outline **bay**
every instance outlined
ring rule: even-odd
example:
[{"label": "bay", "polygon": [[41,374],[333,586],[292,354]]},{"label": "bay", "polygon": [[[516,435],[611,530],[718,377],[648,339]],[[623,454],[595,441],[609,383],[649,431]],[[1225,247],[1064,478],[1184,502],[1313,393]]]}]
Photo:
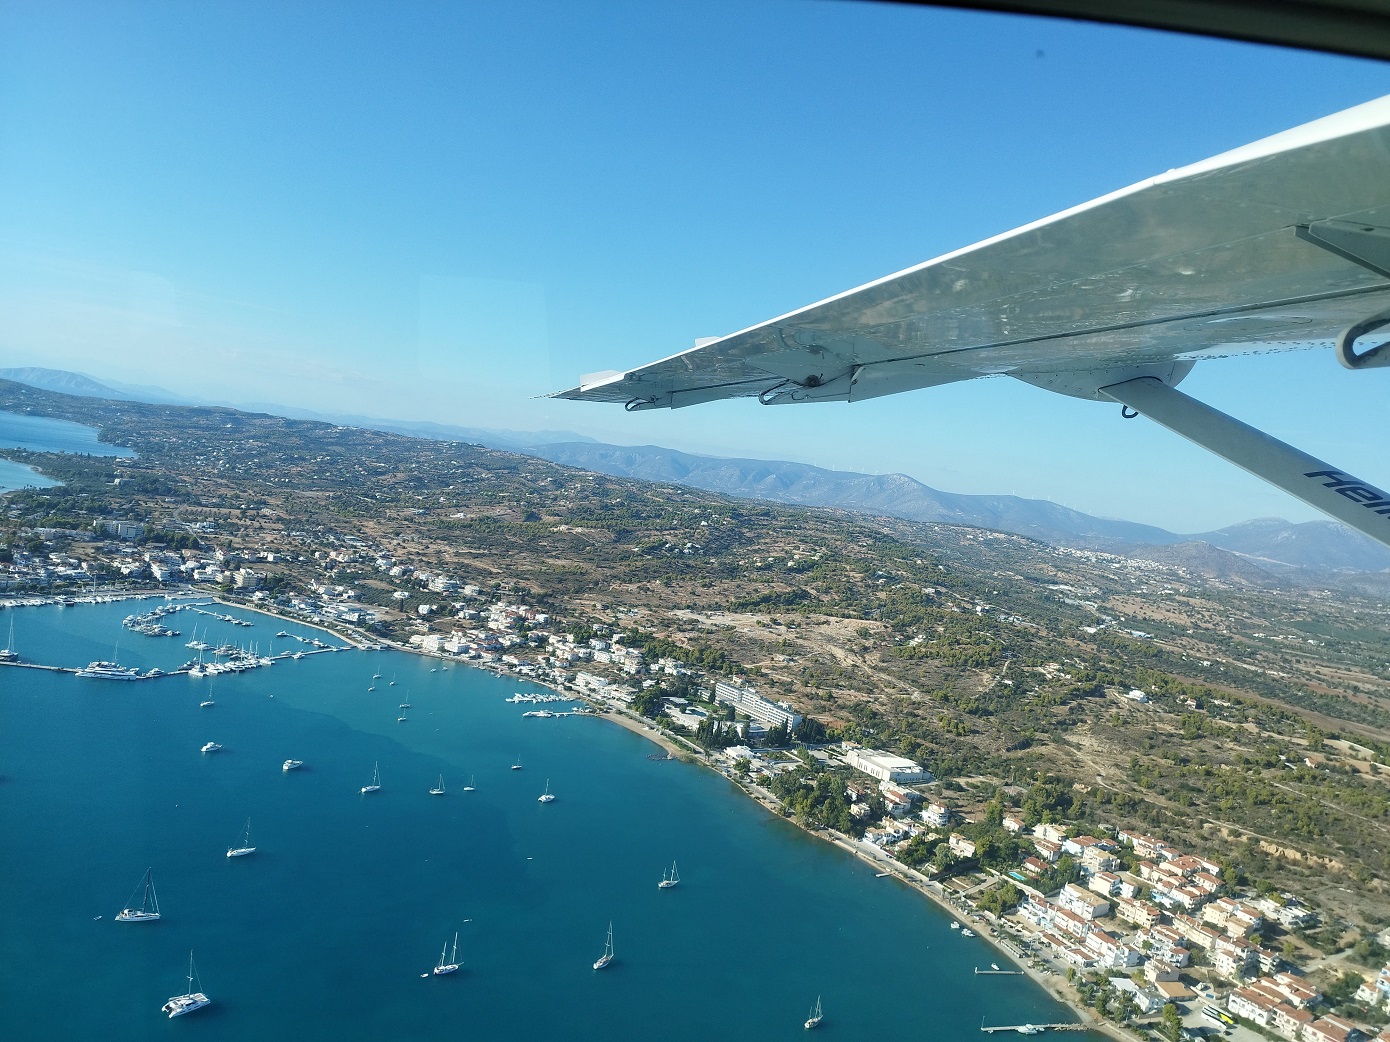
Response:
[{"label": "bay", "polygon": [[[47,417],[32,416],[0,411],[0,451],[9,448],[22,448],[34,451],[80,453],[103,456],[132,457],[136,454],[131,449],[100,443],[96,429],[79,424]],[[60,484],[30,467],[7,459],[0,458],[0,494],[25,487],[46,488]]]},{"label": "bay", "polygon": [[[353,650],[291,659],[244,674],[120,683],[34,669],[0,667],[0,888],[8,905],[0,924],[0,1008],[26,1039],[144,1039],[165,1028],[161,1002],[183,990],[189,948],[213,1004],[168,1026],[206,1038],[382,1039],[461,1032],[491,1039],[768,1039],[804,1037],[801,1023],[817,995],[824,996],[825,1032],[848,1039],[910,1034],[936,1039],[980,1039],[979,1024],[1070,1021],[1068,1012],[1025,978],[973,975],[1000,955],[983,940],[964,938],[922,897],[759,807],[718,775],[691,763],[648,761],[653,744],[598,717],[523,718],[509,694],[539,688],[478,670],[402,653]],[[123,665],[178,667],[196,621],[199,637],[275,653],[309,647],[278,631],[342,642],[309,627],[238,609],[213,608],[254,622],[246,628],[184,610],[163,620],[184,635],[157,639],[121,629],[120,619],[152,601],[0,611],[0,637],[15,623],[15,647],[26,661],[71,666],[117,655]],[[164,915],[151,925],[112,922],[149,866]],[[422,979],[457,930],[461,972]],[[612,920],[617,958],[607,971],[591,970]],[[249,816],[256,854],[228,860]],[[656,885],[673,859],[680,863],[681,886],[661,891]],[[361,795],[379,762],[383,791]],[[280,770],[288,757],[306,761],[299,771]],[[225,746],[215,755],[198,752],[207,740]],[[548,780],[555,803],[536,802]],[[446,795],[427,794],[442,773]]]},{"label": "bay", "polygon": [[92,455],[130,458],[136,455],[132,449],[103,443],[99,439],[99,432],[94,428],[66,420],[0,411],[0,448],[22,448],[34,451],[63,452]]}]

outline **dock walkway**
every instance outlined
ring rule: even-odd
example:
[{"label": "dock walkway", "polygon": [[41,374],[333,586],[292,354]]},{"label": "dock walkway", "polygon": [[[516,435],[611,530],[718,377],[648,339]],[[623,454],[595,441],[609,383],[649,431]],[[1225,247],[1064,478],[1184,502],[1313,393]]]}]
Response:
[{"label": "dock walkway", "polygon": [[1050,1024],[1031,1024],[1000,1026],[986,1026],[982,1024],[980,1030],[985,1033],[992,1034],[998,1032],[1015,1032],[1023,1034],[1034,1034],[1044,1031],[1080,1031],[1087,1030],[1087,1026],[1079,1023],[1052,1023]]}]

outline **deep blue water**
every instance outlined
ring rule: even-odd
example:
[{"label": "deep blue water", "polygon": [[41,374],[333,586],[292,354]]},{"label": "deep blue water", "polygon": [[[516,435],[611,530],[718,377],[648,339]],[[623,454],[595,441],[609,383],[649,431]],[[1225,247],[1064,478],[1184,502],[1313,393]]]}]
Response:
[{"label": "deep blue water", "polygon": [[[527,685],[463,667],[387,651],[314,655],[242,675],[120,683],[0,666],[0,1037],[135,1040],[193,1031],[200,1039],[378,1040],[403,1038],[756,1040],[805,1038],[800,1022],[822,994],[827,1038],[980,1040],[979,1024],[1070,1020],[1065,1011],[1024,978],[975,977],[972,968],[1001,958],[987,943],[951,932],[948,918],[915,893],[770,814],[713,773],[692,764],[647,761],[651,743],[600,718],[527,719],[503,698]],[[173,668],[191,654],[182,644],[211,620],[184,611],[165,620],[182,638],[145,638],[118,627],[139,602],[0,610],[0,644],[15,620],[15,647],[27,661],[76,666],[118,653],[122,664]],[[273,635],[312,629],[235,609],[253,628],[211,622],[211,642],[257,643],[262,652],[300,646]],[[158,1010],[167,996],[182,992],[190,947],[213,1006],[170,1022]],[[165,917],[152,925],[112,922],[150,866]],[[450,977],[421,979],[457,929],[463,971]],[[602,974],[591,969],[612,920],[618,959]],[[226,859],[250,816],[256,854]],[[683,881],[672,891],[655,886],[675,858]],[[384,790],[360,795],[379,760]],[[300,772],[280,771],[288,756],[307,761]],[[548,779],[557,802],[535,802]],[[397,723],[398,702],[410,701],[409,722]],[[220,754],[199,754],[209,739],[226,746]],[[426,794],[442,772],[447,795]]]}]

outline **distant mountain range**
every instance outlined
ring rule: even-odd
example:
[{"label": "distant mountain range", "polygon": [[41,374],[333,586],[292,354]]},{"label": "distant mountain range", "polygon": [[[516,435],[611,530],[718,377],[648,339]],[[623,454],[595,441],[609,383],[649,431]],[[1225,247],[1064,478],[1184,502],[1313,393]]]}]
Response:
[{"label": "distant mountain range", "polygon": [[1054,545],[1103,550],[1180,564],[1199,572],[1255,581],[1260,575],[1272,580],[1287,569],[1308,569],[1319,572],[1379,572],[1390,568],[1390,549],[1330,519],[1296,524],[1275,518],[1252,520],[1211,532],[1185,536],[1135,522],[1095,517],[1051,502],[1011,496],[967,495],[936,490],[904,474],[874,475],[827,470],[796,462],[702,456],[655,446],[613,446],[567,431],[517,432],[317,412],[267,403],[215,403],[191,401],[159,388],[106,384],[84,374],[30,367],[0,370],[0,377],[70,395],[171,404],[223,404],[298,419],[308,419],[438,440],[458,440],[539,457],[568,466],[623,477],[685,485],[732,496],[839,509],[914,521],[950,523],[1006,531]]},{"label": "distant mountain range", "polygon": [[1262,567],[1373,571],[1390,568],[1390,549],[1332,520],[1295,524],[1279,519],[1252,520],[1215,531],[1186,536],[1134,522],[1099,518],[1049,502],[1012,496],[968,495],[939,491],[903,474],[873,475],[825,470],[800,463],[699,456],[655,446],[624,447],[586,443],[542,445],[532,452],[554,462],[618,476],[682,484],[731,495],[813,506],[827,506],[918,521],[955,523],[1012,532],[1056,545],[1131,553],[1139,546],[1170,547],[1201,542],[1239,555]]}]

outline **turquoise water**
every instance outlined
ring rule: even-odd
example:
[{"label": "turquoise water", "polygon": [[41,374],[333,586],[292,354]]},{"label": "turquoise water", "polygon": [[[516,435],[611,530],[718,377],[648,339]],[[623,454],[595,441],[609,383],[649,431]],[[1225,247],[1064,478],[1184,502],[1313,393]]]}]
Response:
[{"label": "turquoise water", "polygon": [[[950,931],[948,918],[913,892],[763,810],[715,774],[691,764],[647,761],[651,743],[600,718],[527,719],[503,699],[526,684],[395,652],[353,651],[307,657],[240,675],[119,683],[39,670],[0,667],[0,894],[0,1036],[40,1039],[140,1039],[193,1031],[199,1039],[384,1039],[455,1036],[492,1039],[793,1039],[819,993],[829,1038],[980,1039],[979,1024],[1067,1020],[1067,1012],[1023,978],[975,977],[971,967],[1000,959],[985,942]],[[0,643],[15,620],[15,647],[26,660],[74,666],[118,652],[123,665],[177,667],[194,621],[211,624],[211,642],[257,643],[262,652],[301,646],[273,636],[280,629],[311,636],[310,628],[233,610],[256,624],[247,629],[182,612],[165,620],[182,638],[145,638],[118,627],[137,602],[0,611]],[[182,991],[190,947],[213,1007],[167,1022],[158,1007]],[[151,866],[164,919],[147,925],[111,921]],[[421,979],[457,929],[462,970],[451,977]],[[606,972],[592,971],[611,919],[618,958]],[[256,854],[227,860],[250,816]],[[655,885],[676,858],[682,884],[664,892]],[[360,795],[379,760],[383,791]],[[288,756],[307,761],[299,772],[280,771]],[[397,723],[399,701],[410,701],[409,722]],[[548,780],[557,802],[535,802]],[[442,772],[447,795],[426,794]],[[210,739],[225,751],[199,754]]]},{"label": "turquoise water", "polygon": [[[0,411],[0,450],[17,447],[37,451],[84,453],[94,455],[130,457],[136,455],[129,449],[104,444],[98,441],[98,432],[93,428],[57,419],[16,414]],[[0,493],[26,487],[44,488],[59,484],[29,467],[0,457]]]}]

